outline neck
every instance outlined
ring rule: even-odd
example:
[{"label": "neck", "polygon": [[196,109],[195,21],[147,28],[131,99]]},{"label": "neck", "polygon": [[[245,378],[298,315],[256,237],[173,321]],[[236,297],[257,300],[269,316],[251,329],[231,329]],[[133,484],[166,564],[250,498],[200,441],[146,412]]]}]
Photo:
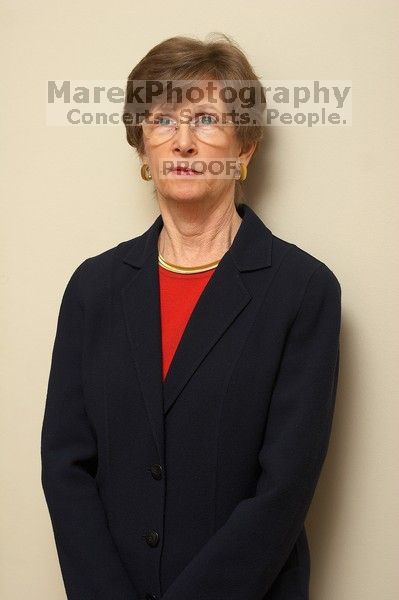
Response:
[{"label": "neck", "polygon": [[158,239],[158,251],[167,262],[187,267],[194,267],[219,261],[231,246],[242,220],[233,202],[228,204],[223,203],[212,207],[202,205],[198,207],[188,206],[190,210],[186,210],[184,203],[173,205],[171,203],[160,205],[163,222],[163,226]]}]

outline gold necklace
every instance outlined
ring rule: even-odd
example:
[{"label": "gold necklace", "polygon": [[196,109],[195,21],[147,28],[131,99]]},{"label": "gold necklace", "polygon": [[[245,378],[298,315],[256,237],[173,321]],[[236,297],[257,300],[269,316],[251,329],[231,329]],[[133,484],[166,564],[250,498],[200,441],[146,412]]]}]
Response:
[{"label": "gold necklace", "polygon": [[158,262],[161,266],[170,271],[177,273],[200,273],[214,268],[219,264],[219,260],[212,263],[201,265],[194,267],[186,267],[167,262],[163,257],[159,251],[158,253]]},{"label": "gold necklace", "polygon": [[[213,269],[217,267],[221,259],[218,260],[211,263],[206,264],[193,267],[186,267],[174,264],[167,261],[165,259],[162,255],[159,250],[159,244],[158,246],[158,264],[170,271],[177,273],[182,273],[191,274],[204,272]],[[159,243],[160,240],[158,240],[158,245]]]}]

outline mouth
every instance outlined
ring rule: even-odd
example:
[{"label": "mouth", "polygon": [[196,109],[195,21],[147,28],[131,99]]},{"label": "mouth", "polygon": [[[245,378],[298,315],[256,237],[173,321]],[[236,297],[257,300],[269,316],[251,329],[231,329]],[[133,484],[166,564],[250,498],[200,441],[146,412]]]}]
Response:
[{"label": "mouth", "polygon": [[177,175],[186,176],[193,176],[200,175],[204,174],[202,172],[184,167],[174,167],[176,168],[169,169],[169,172]]}]

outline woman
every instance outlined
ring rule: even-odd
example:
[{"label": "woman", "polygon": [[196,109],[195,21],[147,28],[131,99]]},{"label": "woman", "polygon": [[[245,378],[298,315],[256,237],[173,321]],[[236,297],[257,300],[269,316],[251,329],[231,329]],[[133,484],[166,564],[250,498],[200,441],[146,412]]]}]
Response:
[{"label": "woman", "polygon": [[[161,213],[145,233],[82,262],[71,276],[62,299],[52,359],[42,433],[42,482],[52,522],[65,587],[70,600],[307,600],[310,560],[304,523],[326,455],[332,423],[338,374],[341,307],[341,287],[335,275],[323,262],[296,246],[275,236],[247,203],[236,201],[251,158],[262,136],[261,127],[220,120],[227,103],[219,95],[211,107],[183,98],[166,109],[163,95],[150,101],[151,110],[135,121],[134,81],[145,80],[199,81],[202,92],[211,80],[220,92],[225,81],[260,83],[242,51],[227,36],[208,42],[182,37],[171,38],[155,46],[130,73],[127,86],[125,121],[128,142],[138,151],[143,179],[153,182]],[[184,120],[178,109],[185,109],[190,117]],[[218,175],[210,165],[223,165]]]}]

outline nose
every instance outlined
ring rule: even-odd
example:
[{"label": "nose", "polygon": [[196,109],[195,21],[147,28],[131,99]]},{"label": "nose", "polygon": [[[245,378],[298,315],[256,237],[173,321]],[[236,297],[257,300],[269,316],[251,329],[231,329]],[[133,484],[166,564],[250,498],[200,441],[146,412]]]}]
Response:
[{"label": "nose", "polygon": [[172,140],[172,150],[177,153],[183,155],[192,155],[196,153],[197,149],[195,139],[193,134],[190,128],[188,123],[181,123],[179,127],[175,133]]}]

